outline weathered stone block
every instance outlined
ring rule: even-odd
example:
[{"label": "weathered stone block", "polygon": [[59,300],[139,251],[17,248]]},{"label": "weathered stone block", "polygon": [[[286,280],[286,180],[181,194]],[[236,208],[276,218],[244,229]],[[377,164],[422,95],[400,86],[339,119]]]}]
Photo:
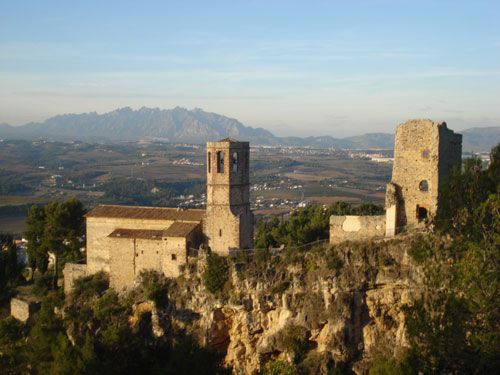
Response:
[{"label": "weathered stone block", "polygon": [[11,312],[11,316],[23,322],[27,322],[32,318],[34,313],[40,309],[40,303],[36,301],[29,301],[24,299],[18,298],[12,298],[10,304]]},{"label": "weathered stone block", "polygon": [[87,275],[87,264],[69,263],[69,262],[65,264],[63,271],[64,279],[64,290],[65,294],[69,294],[74,286],[74,281],[79,278]]},{"label": "weathered stone block", "polygon": [[350,215],[348,216],[331,216],[330,221],[330,243],[338,243],[349,240],[352,241],[364,240],[376,237],[381,237],[385,235],[385,216],[354,216]]}]

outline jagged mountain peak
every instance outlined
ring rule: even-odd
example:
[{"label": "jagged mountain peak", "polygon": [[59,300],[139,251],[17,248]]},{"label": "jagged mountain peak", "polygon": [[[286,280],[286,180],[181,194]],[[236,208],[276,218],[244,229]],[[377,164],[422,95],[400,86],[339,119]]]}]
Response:
[{"label": "jagged mountain peak", "polygon": [[[41,137],[56,140],[119,141],[124,140],[133,141],[143,139],[155,139],[172,142],[195,143],[204,143],[208,141],[230,137],[250,142],[254,144],[267,145],[304,146],[323,148],[365,149],[369,148],[392,149],[394,140],[393,134],[383,133],[371,133],[339,139],[328,135],[321,136],[297,137],[277,137],[265,129],[246,126],[236,119],[198,108],[189,109],[179,106],[169,109],[143,107],[136,109],[126,106],[105,113],[89,112],[78,114],[67,113],[54,116],[42,122],[31,122],[22,126],[14,127],[4,123],[0,125],[0,137],[32,139]],[[500,141],[500,127],[491,127],[485,128],[478,127],[460,131],[464,136],[464,151],[488,151]]]}]

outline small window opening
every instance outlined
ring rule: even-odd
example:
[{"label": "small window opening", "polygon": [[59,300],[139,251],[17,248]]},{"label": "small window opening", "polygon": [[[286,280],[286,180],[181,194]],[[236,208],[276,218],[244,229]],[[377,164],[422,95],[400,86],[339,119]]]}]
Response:
[{"label": "small window opening", "polygon": [[224,173],[224,152],[220,151],[218,151],[217,154],[217,172],[220,173]]},{"label": "small window opening", "polygon": [[171,254],[171,259],[172,261],[176,261],[177,259],[177,255],[175,254]]},{"label": "small window opening", "polygon": [[232,156],[232,170],[233,172],[237,172],[238,168],[238,153],[236,152],[234,152]]},{"label": "small window opening", "polygon": [[429,187],[428,188],[428,184],[427,180],[422,180],[419,184],[419,190],[423,192],[427,192]]},{"label": "small window opening", "polygon": [[428,149],[424,149],[422,152],[422,156],[424,159],[428,159],[430,155],[430,153]]},{"label": "small window opening", "polygon": [[428,217],[428,210],[424,207],[418,206],[417,204],[417,218],[419,222],[426,220]]},{"label": "small window opening", "polygon": [[219,231],[219,235],[221,238],[222,234],[222,229],[220,229]]},{"label": "small window opening", "polygon": [[209,174],[211,171],[211,152],[208,152],[207,157],[207,168]]}]

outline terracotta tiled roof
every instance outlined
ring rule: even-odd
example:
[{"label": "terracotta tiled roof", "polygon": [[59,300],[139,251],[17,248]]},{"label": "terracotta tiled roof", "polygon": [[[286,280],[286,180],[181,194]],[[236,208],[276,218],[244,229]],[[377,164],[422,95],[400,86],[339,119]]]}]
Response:
[{"label": "terracotta tiled roof", "polygon": [[174,222],[171,226],[164,230],[133,229],[117,228],[108,236],[114,238],[130,238],[141,239],[160,240],[166,237],[185,237],[189,235],[193,230],[199,226],[199,223],[193,222]]},{"label": "terracotta tiled roof", "polygon": [[172,220],[196,222],[200,222],[205,214],[205,210],[194,209],[184,210],[178,210],[174,208],[153,207],[135,206],[109,205],[98,205],[86,214],[86,217],[99,217],[122,218],[154,220]]},{"label": "terracotta tiled roof", "polygon": [[175,222],[163,232],[163,236],[166,237],[185,237],[191,233],[199,224],[197,223]]},{"label": "terracotta tiled roof", "polygon": [[117,228],[108,237],[121,238],[137,238],[142,239],[161,240],[163,235],[164,230],[142,230]]}]

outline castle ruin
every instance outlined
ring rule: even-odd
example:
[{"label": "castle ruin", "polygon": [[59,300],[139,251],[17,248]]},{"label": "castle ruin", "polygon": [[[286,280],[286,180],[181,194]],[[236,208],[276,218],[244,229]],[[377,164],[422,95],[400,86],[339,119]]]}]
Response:
[{"label": "castle ruin", "polygon": [[362,240],[377,237],[391,237],[406,229],[422,227],[431,218],[436,215],[439,204],[442,184],[450,173],[453,167],[461,164],[461,152],[462,136],[447,128],[446,122],[434,122],[430,120],[410,120],[398,126],[395,137],[394,160],[391,182],[387,185],[386,194],[386,215],[374,216],[331,216],[330,221],[330,243],[337,243],[347,240]]},{"label": "castle ruin", "polygon": [[[206,210],[193,209],[183,210],[173,208],[107,205],[98,205],[86,215],[87,263],[78,265],[67,263],[65,267],[65,292],[69,291],[75,278],[103,271],[110,275],[110,286],[116,290],[123,290],[134,286],[143,270],[154,270],[169,278],[179,276],[179,267],[186,264],[192,250],[204,246],[225,257],[234,249],[252,248],[254,221],[250,208],[249,175],[250,151],[249,142],[239,142],[229,138],[215,142],[208,142],[206,148],[207,202]],[[330,221],[330,243],[337,243],[347,240],[363,240],[378,237],[391,237],[407,228],[423,226],[428,219],[434,217],[439,205],[442,183],[455,165],[460,165],[462,136],[447,128],[446,123],[439,123],[428,120],[411,120],[398,126],[395,137],[394,160],[392,178],[386,189],[386,214],[378,216],[331,216]]]}]

